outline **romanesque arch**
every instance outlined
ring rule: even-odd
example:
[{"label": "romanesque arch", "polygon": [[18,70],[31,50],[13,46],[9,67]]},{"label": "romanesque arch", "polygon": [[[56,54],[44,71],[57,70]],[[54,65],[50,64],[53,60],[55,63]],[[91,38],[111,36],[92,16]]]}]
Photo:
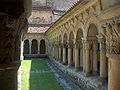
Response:
[{"label": "romanesque arch", "polygon": [[89,45],[89,72],[93,74],[95,73],[95,75],[97,71],[99,74],[100,68],[100,49],[99,51],[100,46],[98,42],[97,36],[98,34],[98,30],[95,24],[90,24],[88,30],[88,36],[87,37]]},{"label": "romanesque arch", "polygon": [[70,61],[69,59],[69,64],[74,66],[75,62],[74,57],[74,51],[73,46],[74,48],[73,44],[74,46],[74,36],[73,32],[70,32],[69,39],[69,43],[68,41],[69,45],[68,47],[70,48],[67,50],[71,50],[67,52],[71,52],[67,54],[69,54]]},{"label": "romanesque arch", "polygon": [[76,49],[78,50],[78,66],[81,68],[83,68],[83,46],[82,42],[83,34],[82,29],[78,29],[76,36],[76,43],[75,41],[76,45]]},{"label": "romanesque arch", "polygon": [[40,54],[46,54],[46,47],[45,40],[42,39],[40,42]]},{"label": "romanesque arch", "polygon": [[36,39],[33,39],[32,42],[31,49],[31,53],[34,54],[38,54],[38,43]]},{"label": "romanesque arch", "polygon": [[29,54],[29,40],[25,40],[24,43],[24,54]]}]

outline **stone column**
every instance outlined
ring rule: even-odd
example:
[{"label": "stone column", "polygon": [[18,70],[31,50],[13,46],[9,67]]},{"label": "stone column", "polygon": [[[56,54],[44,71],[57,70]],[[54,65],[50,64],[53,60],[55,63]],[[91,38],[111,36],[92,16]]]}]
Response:
[{"label": "stone column", "polygon": [[79,56],[79,45],[76,44],[75,47],[75,71],[78,71],[80,69],[80,65]]},{"label": "stone column", "polygon": [[93,75],[97,75],[97,64],[98,60],[97,62],[98,58],[97,60],[97,53],[98,55],[97,50],[97,46],[98,48],[97,44],[99,43],[95,42],[93,44]]},{"label": "stone column", "polygon": [[82,71],[83,69],[83,48],[84,47],[80,48],[80,67]]},{"label": "stone column", "polygon": [[66,48],[64,46],[63,51],[63,64],[66,64]]},{"label": "stone column", "polygon": [[86,65],[85,76],[88,76],[90,72],[90,69],[89,64],[90,66],[89,57],[89,42],[87,40],[85,43],[85,49],[86,57],[86,61],[85,59]]},{"label": "stone column", "polygon": [[32,40],[30,38],[29,43],[29,54],[32,54],[31,47],[32,49],[31,45],[32,47]]},{"label": "stone column", "polygon": [[86,53],[85,44],[83,40],[83,73],[87,72],[86,71]]},{"label": "stone column", "polygon": [[23,49],[24,51],[24,41],[21,41],[21,51],[20,60],[24,60]]},{"label": "stone column", "polygon": [[[26,25],[27,21],[25,17],[26,16],[19,16],[18,18],[13,16],[11,16],[7,14],[4,15],[0,15],[0,23],[1,21],[0,26],[0,89],[3,90],[17,90],[18,85],[17,80],[17,75],[18,69],[20,65],[20,52],[21,38],[22,30],[26,30],[25,25],[28,26]],[[20,12],[19,10],[18,12]],[[2,11],[2,8],[1,9]],[[14,9],[13,10],[14,12]]]},{"label": "stone column", "polygon": [[102,80],[106,79],[107,75],[107,64],[106,61],[107,63],[106,58],[106,52],[105,45],[104,41],[101,41],[100,44],[100,79]]},{"label": "stone column", "polygon": [[59,45],[59,60],[60,62],[62,58],[61,57],[61,47]]},{"label": "stone column", "polygon": [[40,41],[38,39],[38,54],[40,54]]},{"label": "stone column", "polygon": [[109,58],[108,67],[109,65],[108,72],[109,70],[108,79],[109,77],[108,82],[108,90],[120,90],[120,55],[114,54],[111,54],[107,55]]},{"label": "stone column", "polygon": [[68,63],[69,67],[72,66],[72,55],[73,57],[72,52],[72,48],[69,44],[68,49]]},{"label": "stone column", "polygon": [[64,43],[63,48],[63,64],[66,64],[66,47],[67,47]]}]

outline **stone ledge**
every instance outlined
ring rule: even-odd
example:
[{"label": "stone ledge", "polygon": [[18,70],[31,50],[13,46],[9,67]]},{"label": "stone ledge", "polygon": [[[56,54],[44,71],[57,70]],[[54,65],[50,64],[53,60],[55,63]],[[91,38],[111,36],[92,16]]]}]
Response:
[{"label": "stone ledge", "polygon": [[68,79],[70,79],[75,83],[80,86],[81,89],[84,90],[107,90],[107,85],[103,85],[101,81],[99,80],[99,76],[93,76],[85,77],[82,71],[78,71],[77,73],[74,69],[75,68],[69,68],[69,66],[66,66],[61,63],[56,61],[56,60],[49,56],[49,57],[52,63],[53,62],[54,63],[56,67],[57,67],[68,76]]}]

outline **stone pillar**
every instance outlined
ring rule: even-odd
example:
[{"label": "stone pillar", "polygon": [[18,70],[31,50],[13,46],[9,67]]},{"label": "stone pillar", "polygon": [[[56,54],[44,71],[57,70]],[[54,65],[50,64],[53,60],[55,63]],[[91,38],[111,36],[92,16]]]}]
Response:
[{"label": "stone pillar", "polygon": [[24,60],[23,49],[24,51],[24,41],[21,41],[21,51],[20,60]]},{"label": "stone pillar", "polygon": [[84,47],[80,48],[80,67],[82,71],[83,69],[83,48]]},{"label": "stone pillar", "polygon": [[[1,21],[0,26],[0,90],[17,90],[18,85],[17,80],[17,72],[20,65],[20,52],[21,38],[22,30],[26,30],[25,26],[27,22],[26,18],[24,17],[26,16],[22,16],[22,15],[17,18],[18,17],[11,16],[7,14],[3,15],[0,15],[0,23]],[[19,10],[18,12],[20,12]],[[1,9],[2,11],[2,8]],[[13,10],[14,12],[14,9]]]},{"label": "stone pillar", "polygon": [[54,46],[52,46],[52,56],[54,59]]},{"label": "stone pillar", "polygon": [[85,59],[86,65],[85,76],[88,76],[90,72],[90,68],[89,65],[90,67],[89,56],[89,42],[87,40],[85,43],[85,49],[86,57],[86,61]]},{"label": "stone pillar", "polygon": [[80,65],[79,56],[79,45],[75,45],[75,71],[78,71],[80,69]]},{"label": "stone pillar", "polygon": [[66,64],[66,47],[67,46],[63,45],[63,64]]},{"label": "stone pillar", "polygon": [[93,44],[93,75],[97,75],[97,64],[98,60],[97,62],[98,58],[97,60],[97,53],[98,55],[97,50],[97,46],[98,48],[97,44],[99,43],[95,42]]},{"label": "stone pillar", "polygon": [[106,79],[107,75],[107,64],[106,61],[107,63],[106,58],[106,53],[105,44],[102,40],[100,43],[100,79],[102,80]]},{"label": "stone pillar", "polygon": [[40,41],[38,39],[38,54],[40,54]]},{"label": "stone pillar", "polygon": [[60,62],[62,58],[61,57],[61,47],[59,45],[59,60]]},{"label": "stone pillar", "polygon": [[113,54],[114,55],[111,54],[106,56],[110,57],[109,58],[108,65],[109,66],[108,71],[109,72],[108,77],[109,78],[108,81],[108,90],[120,90],[120,55],[115,54],[117,55]]},{"label": "stone pillar", "polygon": [[73,57],[72,52],[72,48],[69,44],[68,51],[68,65],[71,66],[72,66],[72,55]]},{"label": "stone pillar", "polygon": [[32,40],[29,40],[29,54],[32,54],[31,48],[32,44]]},{"label": "stone pillar", "polygon": [[85,44],[83,40],[83,73],[87,72],[86,71],[86,53]]}]

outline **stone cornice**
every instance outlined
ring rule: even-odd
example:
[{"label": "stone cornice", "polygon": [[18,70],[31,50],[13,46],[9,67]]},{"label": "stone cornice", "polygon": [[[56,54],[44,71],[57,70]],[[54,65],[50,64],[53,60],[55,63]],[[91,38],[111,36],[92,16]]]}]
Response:
[{"label": "stone cornice", "polygon": [[118,6],[115,6],[104,11],[102,11],[102,13],[98,15],[98,17],[100,21],[107,20],[117,16],[120,16],[120,5],[116,5]]},{"label": "stone cornice", "polygon": [[71,8],[60,18],[54,23],[53,24],[48,30],[46,33],[46,34],[51,32],[57,28],[57,27],[61,26],[71,19],[77,15],[78,15],[84,11],[88,8],[90,7],[88,6],[90,6],[97,2],[97,0],[88,0],[90,1],[86,0],[81,0],[83,1],[79,1],[76,5]]}]

